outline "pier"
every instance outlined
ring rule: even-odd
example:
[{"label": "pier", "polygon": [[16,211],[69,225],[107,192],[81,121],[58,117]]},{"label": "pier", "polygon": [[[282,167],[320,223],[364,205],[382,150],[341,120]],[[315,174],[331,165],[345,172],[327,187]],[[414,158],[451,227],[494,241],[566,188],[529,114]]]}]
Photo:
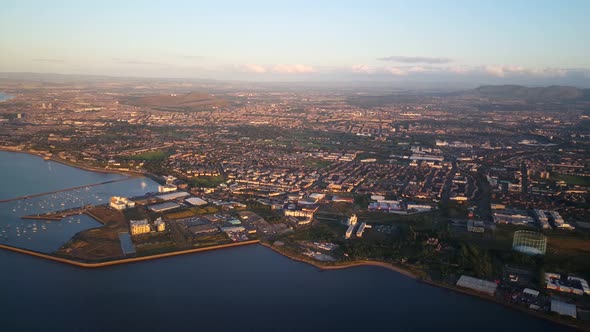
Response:
[{"label": "pier", "polygon": [[57,190],[53,191],[34,194],[27,195],[6,199],[1,199],[0,204],[8,202],[21,200],[48,195],[56,193],[64,192],[91,187],[107,184],[118,182],[126,181],[131,178],[122,178],[124,179],[111,180],[98,183],[91,184],[80,186],[62,189]]},{"label": "pier", "polygon": [[42,220],[60,221],[62,219],[70,216],[79,215],[87,213],[89,209],[96,207],[93,205],[85,205],[87,206],[73,208],[59,211],[43,213],[44,214],[39,214],[22,216],[21,219]]}]

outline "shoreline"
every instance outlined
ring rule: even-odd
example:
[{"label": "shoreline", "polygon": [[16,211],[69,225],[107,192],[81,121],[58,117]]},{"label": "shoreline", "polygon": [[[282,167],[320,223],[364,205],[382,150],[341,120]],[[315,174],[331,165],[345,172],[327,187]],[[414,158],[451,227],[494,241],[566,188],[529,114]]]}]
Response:
[{"label": "shoreline", "polygon": [[425,279],[420,277],[408,270],[385,262],[365,260],[356,261],[339,265],[326,265],[299,257],[282,251],[267,243],[261,242],[259,244],[283,256],[295,261],[311,265],[323,271],[345,269],[362,266],[374,266],[384,268],[402,275],[423,284],[477,298],[481,300],[501,305],[509,309],[517,310],[518,311],[552,323],[568,327],[576,330],[585,331],[587,327],[563,320],[558,317],[554,317],[513,304],[504,302],[499,300],[494,296],[490,296],[466,289],[451,285],[444,284]]},{"label": "shoreline", "polygon": [[573,323],[575,322],[581,322],[577,319],[573,322],[565,321],[558,316],[554,317],[517,305],[498,300],[495,296],[491,296],[468,289],[456,286],[439,283],[422,279],[418,279],[418,281],[431,286],[436,287],[469,296],[475,297],[479,299],[501,305],[509,309],[515,310],[555,324],[582,331],[586,331],[589,329],[581,324],[579,325]]},{"label": "shoreline", "polygon": [[0,151],[26,154],[38,157],[43,159],[46,161],[51,161],[79,169],[87,171],[102,173],[113,174],[117,174],[130,177],[145,177],[149,178],[153,180],[156,176],[150,173],[146,173],[138,171],[126,171],[113,169],[109,169],[101,168],[78,164],[76,164],[57,158],[53,156],[48,160],[45,159],[46,156],[41,153],[33,151],[25,150],[19,150],[4,146],[0,146]]},{"label": "shoreline", "polygon": [[322,270],[336,270],[345,269],[362,266],[375,266],[384,268],[403,275],[411,279],[419,280],[419,277],[410,271],[393,265],[388,263],[376,261],[366,260],[362,260],[336,265],[324,265],[320,263],[314,262],[310,260],[309,261],[300,257],[286,253],[274,247],[270,244],[261,242],[259,244],[283,256],[295,261],[308,264]]}]

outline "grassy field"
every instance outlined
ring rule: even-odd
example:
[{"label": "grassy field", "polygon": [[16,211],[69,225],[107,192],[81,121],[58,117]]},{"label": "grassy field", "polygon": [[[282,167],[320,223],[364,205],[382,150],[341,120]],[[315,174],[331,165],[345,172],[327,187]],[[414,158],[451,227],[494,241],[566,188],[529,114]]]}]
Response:
[{"label": "grassy field", "polygon": [[224,244],[230,243],[231,241],[225,233],[218,233],[213,235],[201,236],[196,238],[196,243],[193,247],[207,247]]},{"label": "grassy field", "polygon": [[548,245],[550,249],[554,251],[559,253],[576,254],[583,254],[590,255],[590,241],[586,239],[582,238],[578,238],[561,236],[552,236],[548,238]]},{"label": "grassy field", "polygon": [[179,250],[173,242],[167,242],[165,243],[158,243],[151,245],[147,245],[139,247],[136,247],[137,253],[135,254],[139,257],[144,256],[148,256],[165,253],[174,251]]},{"label": "grassy field", "polygon": [[333,162],[319,159],[308,159],[303,162],[303,164],[306,166],[312,168],[316,168],[318,169],[325,168],[331,165],[332,163]]},{"label": "grassy field", "polygon": [[192,217],[197,215],[210,214],[218,212],[220,210],[216,207],[212,206],[207,206],[203,208],[191,208],[173,212],[166,214],[165,215],[166,218],[171,219],[180,219]]},{"label": "grassy field", "polygon": [[198,214],[196,209],[187,209],[185,210],[179,211],[166,214],[165,215],[166,218],[171,219],[180,219],[192,217]]},{"label": "grassy field", "polygon": [[222,183],[226,181],[225,180],[223,176],[198,176],[200,177],[195,177],[189,180],[190,185],[194,187],[204,187],[213,188]]},{"label": "grassy field", "polygon": [[441,211],[424,212],[407,215],[401,215],[378,212],[361,212],[357,213],[359,220],[368,222],[368,223],[400,225],[401,224],[411,225],[417,229],[422,230],[432,230],[437,228],[438,222],[445,219],[442,215]]},{"label": "grassy field", "polygon": [[61,257],[65,257],[76,260],[89,261],[98,261],[119,258],[123,255],[118,235],[119,233],[128,231],[128,225],[122,212],[113,210],[104,206],[100,206],[87,211],[100,220],[105,226],[96,228],[85,230],[78,233],[58,250],[55,254]]},{"label": "grassy field", "polygon": [[155,151],[150,151],[135,155],[130,156],[126,156],[125,159],[132,160],[141,160],[152,161],[163,160],[167,158],[170,154],[168,151],[160,150],[153,150]]},{"label": "grassy field", "polygon": [[556,174],[553,178],[557,181],[563,181],[570,185],[590,186],[590,177],[579,176],[571,175]]},{"label": "grassy field", "polygon": [[581,237],[565,236],[548,236],[548,249],[545,258],[545,269],[549,272],[563,272],[577,274],[587,278],[590,276],[590,241]]}]

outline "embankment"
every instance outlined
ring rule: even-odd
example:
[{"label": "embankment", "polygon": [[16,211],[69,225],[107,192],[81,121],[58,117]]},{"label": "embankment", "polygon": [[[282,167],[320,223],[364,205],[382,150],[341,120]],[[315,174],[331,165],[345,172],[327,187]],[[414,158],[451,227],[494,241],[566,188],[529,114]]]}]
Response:
[{"label": "embankment", "polygon": [[259,240],[253,240],[249,241],[246,241],[214,246],[202,248],[191,249],[141,257],[126,258],[113,261],[94,263],[88,263],[75,261],[42,253],[30,250],[0,244],[0,249],[2,249],[29,255],[36,257],[85,268],[96,268],[145,261],[162,258],[200,252],[249,245],[259,243]]}]

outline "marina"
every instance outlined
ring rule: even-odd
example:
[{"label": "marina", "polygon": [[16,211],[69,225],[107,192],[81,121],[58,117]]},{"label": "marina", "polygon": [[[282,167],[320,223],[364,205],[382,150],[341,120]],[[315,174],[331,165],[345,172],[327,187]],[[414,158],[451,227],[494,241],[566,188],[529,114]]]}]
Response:
[{"label": "marina", "polygon": [[[90,228],[102,227],[101,223],[83,213],[88,207],[106,204],[111,196],[116,195],[136,196],[157,191],[157,184],[148,178],[138,177],[124,177],[120,175],[91,172],[44,160],[39,157],[18,153],[0,151],[0,180],[7,185],[0,187],[0,197],[3,201],[0,205],[0,244],[23,248],[48,253],[54,252],[77,233]],[[18,172],[19,169],[28,171],[25,173]],[[50,182],[48,176],[55,176]],[[14,198],[15,192],[21,194]],[[26,178],[21,175],[29,174]]]}]

